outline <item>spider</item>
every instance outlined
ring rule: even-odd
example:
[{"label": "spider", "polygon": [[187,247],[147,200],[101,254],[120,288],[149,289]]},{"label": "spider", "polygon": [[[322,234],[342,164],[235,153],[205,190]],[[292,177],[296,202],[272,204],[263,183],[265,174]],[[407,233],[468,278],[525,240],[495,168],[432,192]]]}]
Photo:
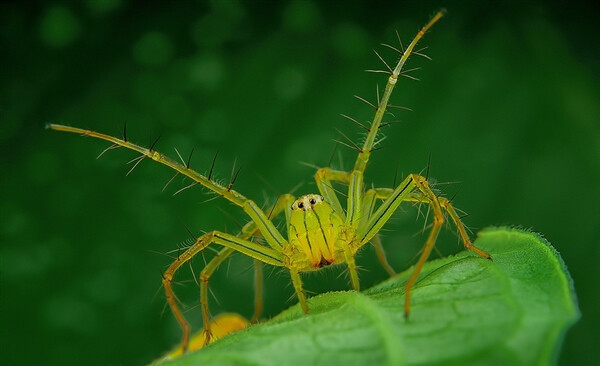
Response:
[{"label": "spider", "polygon": [[[149,158],[174,170],[238,206],[249,216],[250,220],[237,236],[219,231],[212,231],[197,238],[194,244],[177,257],[164,273],[162,279],[167,301],[183,332],[180,351],[185,352],[189,346],[190,326],[179,307],[172,286],[174,275],[180,267],[212,243],[223,247],[200,273],[200,298],[206,344],[211,340],[210,318],[208,303],[208,281],[220,264],[235,252],[240,252],[253,258],[259,262],[288,269],[300,306],[305,313],[309,312],[308,300],[302,286],[301,273],[316,271],[332,265],[346,264],[354,291],[360,289],[355,256],[359,249],[370,242],[374,244],[378,258],[390,275],[395,273],[388,264],[380,241],[377,234],[403,202],[427,204],[433,211],[433,222],[419,259],[406,285],[404,304],[404,316],[408,317],[410,310],[411,289],[417,280],[420,272],[435,245],[436,239],[447,215],[452,220],[465,247],[484,258],[491,259],[489,254],[473,245],[460,218],[449,200],[434,193],[427,179],[419,174],[409,174],[396,188],[365,188],[363,175],[372,152],[383,117],[389,105],[389,99],[401,73],[403,66],[411,54],[419,54],[414,47],[424,35],[445,13],[441,10],[420,30],[406,49],[397,50],[401,55],[395,67],[391,67],[376,53],[387,68],[388,80],[370,126],[366,128],[368,132],[351,171],[344,171],[327,168],[318,169],[314,177],[320,194],[307,194],[296,198],[289,194],[281,195],[269,211],[264,211],[253,201],[232,189],[232,183],[226,186],[189,168],[189,161],[180,163],[154,150],[154,144],[148,148],[142,147],[127,140],[125,132],[122,139],[94,131],[54,124],[49,124],[48,129],[70,132],[105,140],[114,143],[110,148],[123,147],[141,153],[138,162],[145,158]],[[333,181],[348,184],[347,207],[343,208],[336,192],[332,186]],[[271,220],[282,213],[285,217],[287,232],[285,237],[276,227]],[[259,234],[268,245],[252,241],[253,236]],[[253,320],[257,320],[261,305],[258,300]]]}]

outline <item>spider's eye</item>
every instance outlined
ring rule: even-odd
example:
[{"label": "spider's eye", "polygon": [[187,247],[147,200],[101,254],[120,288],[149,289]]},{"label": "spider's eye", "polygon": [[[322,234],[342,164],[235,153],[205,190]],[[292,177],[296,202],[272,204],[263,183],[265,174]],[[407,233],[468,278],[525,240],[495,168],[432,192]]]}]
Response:
[{"label": "spider's eye", "polygon": [[303,202],[299,202],[298,204],[298,208],[302,209],[304,206]]},{"label": "spider's eye", "polygon": [[309,202],[310,202],[311,205],[314,205],[316,202],[317,201],[313,198],[311,198]]}]

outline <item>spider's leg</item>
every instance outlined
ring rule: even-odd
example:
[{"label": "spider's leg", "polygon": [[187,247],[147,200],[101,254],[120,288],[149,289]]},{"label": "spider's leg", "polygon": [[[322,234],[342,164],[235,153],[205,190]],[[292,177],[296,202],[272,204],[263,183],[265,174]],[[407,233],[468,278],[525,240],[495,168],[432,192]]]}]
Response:
[{"label": "spider's leg", "polygon": [[354,256],[355,252],[351,250],[350,246],[343,239],[338,242],[340,246],[341,245],[344,253],[345,259],[353,288],[356,291],[360,291],[360,285],[358,277],[357,268]]},{"label": "spider's leg", "polygon": [[242,208],[247,215],[256,223],[258,229],[269,245],[276,250],[281,251],[282,246],[286,241],[260,207],[254,202],[231,188],[235,177],[228,186],[222,185],[210,179],[210,175],[207,177],[195,171],[189,167],[189,161],[180,163],[157,151],[153,150],[153,144],[149,149],[128,141],[125,137],[122,139],[98,132],[67,126],[54,124],[50,124],[46,127],[54,130],[79,134],[111,142],[116,146],[123,147],[137,152],[142,155],[138,159],[149,158],[174,170],[238,206]]},{"label": "spider's leg", "polygon": [[[212,337],[212,333],[210,328],[211,320],[208,302],[208,281],[215,271],[231,254],[235,253],[235,250],[228,248],[224,248],[205,266],[200,275],[200,301],[202,312],[204,328],[204,346],[210,343]],[[257,321],[262,309],[262,289],[263,285],[262,270],[262,263],[259,259],[254,259],[255,275],[255,307],[254,314],[251,321],[253,324]]]},{"label": "spider's leg", "polygon": [[[205,338],[205,344],[209,343],[211,338],[210,323],[210,316],[208,300],[208,281],[217,268],[222,264],[225,259],[236,251],[230,247],[226,247],[219,252],[206,266],[200,274],[200,301],[203,317]],[[262,263],[260,259],[254,258],[255,274],[255,300],[254,298],[255,307],[254,314],[252,318],[252,322],[256,322],[260,315],[262,308],[262,294],[263,290]],[[289,208],[294,199],[291,195],[283,195],[278,198],[276,202],[269,211],[269,220],[277,216],[285,211],[287,217]],[[255,222],[249,221],[242,229],[238,237],[243,240],[249,240],[253,235],[259,234]]]},{"label": "spider's leg", "polygon": [[298,269],[294,268],[290,268],[290,273],[293,285],[301,307],[304,313],[307,314],[309,310],[308,307],[306,295],[304,291],[302,285],[302,281]]},{"label": "spider's leg", "polygon": [[208,303],[208,281],[215,271],[229,256],[235,252],[234,249],[226,247],[219,251],[219,252],[204,268],[200,274],[199,278],[200,280],[200,303],[202,311],[204,331],[204,346],[210,343],[212,337],[212,333],[210,327],[210,315]]},{"label": "spider's leg", "polygon": [[[363,198],[361,217],[361,223],[359,226],[367,224],[367,220],[372,215],[377,199],[385,199],[389,197],[393,191],[392,189],[384,188],[374,188],[367,190]],[[379,235],[375,235],[370,241],[374,245],[377,257],[382,266],[390,276],[394,276],[397,274],[389,264],[382,244]]]},{"label": "spider's leg", "polygon": [[328,168],[320,168],[315,175],[315,181],[319,190],[325,201],[329,203],[335,212],[339,214],[342,219],[345,219],[346,213],[343,209],[339,201],[336,191],[332,186],[332,182],[350,183],[350,173],[343,171],[335,170]]},{"label": "spider's leg", "polygon": [[[398,199],[397,206],[394,200],[388,203],[388,209],[384,212],[376,211],[380,214],[380,220],[369,222],[371,226],[367,227],[366,231],[361,233],[359,228],[365,221],[364,215],[365,207],[362,202],[364,198],[363,175],[371,153],[376,145],[377,136],[391,96],[406,61],[413,52],[414,47],[429,29],[435,23],[443,16],[444,11],[440,11],[420,30],[406,49],[393,69],[388,66],[389,72],[389,77],[382,96],[379,100],[374,117],[368,129],[368,133],[358,155],[352,173],[347,173],[343,176],[349,184],[345,223],[356,231],[360,246],[372,239],[403,199]],[[354,287],[358,289],[358,280],[354,263],[353,254],[349,248],[344,250]],[[336,196],[332,207],[336,209],[341,208]],[[438,229],[432,231],[432,240],[434,244]],[[407,193],[399,192],[398,196],[402,197]],[[329,195],[334,192],[325,192]],[[366,207],[370,207],[368,202]],[[351,261],[347,260],[352,257]],[[385,202],[382,206],[386,206]]]},{"label": "spider's leg", "polygon": [[[365,197],[372,197],[371,201],[376,198],[384,200],[374,213],[373,208],[363,207],[363,219],[358,228],[356,235],[359,239],[361,246],[367,243],[380,231],[403,201],[405,201],[417,187],[415,180],[423,177],[412,174],[406,178],[394,189],[373,189],[368,191]],[[365,206],[370,203],[365,200]],[[369,204],[374,205],[374,203]]]},{"label": "spider's leg", "polygon": [[[357,229],[362,215],[363,177],[362,172],[358,171],[348,172],[333,170],[329,168],[320,168],[315,175],[315,179],[320,191],[324,198],[332,208],[345,222],[350,227]],[[354,256],[355,252],[350,247],[348,242],[342,239],[337,243],[342,247],[353,287],[357,292],[360,288]],[[348,187],[347,209],[344,213],[336,193],[331,184],[332,181],[348,183]],[[302,295],[297,291],[299,299]],[[301,281],[297,283],[301,288]]]},{"label": "spider's leg", "polygon": [[[466,249],[471,251],[486,259],[491,259],[491,256],[485,251],[473,245],[459,216],[451,203],[447,198],[438,196],[437,198],[441,207],[450,216],[456,227],[459,235]],[[430,199],[425,195],[420,192],[414,192],[405,200],[411,202],[418,202],[430,204]]]},{"label": "spider's leg", "polygon": [[255,293],[254,302],[254,311],[253,315],[251,319],[251,323],[257,323],[260,317],[262,311],[263,305],[263,276],[262,261],[254,259],[254,289]]},{"label": "spider's leg", "polygon": [[[164,273],[162,282],[165,289],[166,297],[172,311],[183,331],[181,347],[184,352],[187,349],[189,340],[190,326],[186,320],[178,306],[172,287],[172,280],[177,270],[185,263],[212,243],[218,244],[223,246],[243,253],[253,258],[261,261],[265,263],[277,266],[283,266],[283,256],[282,252],[250,241],[233,235],[217,231],[213,231],[199,237],[193,245],[175,259],[175,260]],[[218,263],[213,266],[218,266]]]},{"label": "spider's leg", "polygon": [[381,240],[379,236],[380,235],[375,235],[371,240],[375,248],[376,254],[379,261],[390,277],[392,277],[396,275],[395,271],[388,262],[387,259]]},{"label": "spider's leg", "polygon": [[[393,189],[385,188],[371,188],[364,194],[363,200],[361,218],[361,226],[367,224],[367,220],[372,214],[376,203],[378,199],[385,199],[389,197],[393,191]],[[395,271],[388,262],[381,240],[378,234],[371,239],[371,242],[374,246],[377,257],[382,266],[391,277],[396,275]]]},{"label": "spider's leg", "polygon": [[433,222],[432,227],[421,254],[413,272],[406,285],[405,298],[405,317],[408,317],[410,310],[410,296],[411,290],[419,275],[422,268],[434,246],[439,232],[444,221],[444,215],[442,209],[446,210],[457,226],[460,234],[467,248],[488,259],[490,258],[489,254],[473,246],[470,242],[460,219],[447,199],[436,196],[431,189],[427,180],[423,176],[416,174],[410,174],[395,190],[385,189],[376,189],[374,195],[385,200],[376,211],[366,220],[366,224],[360,226],[356,234],[359,238],[361,246],[370,241],[389,219],[403,201],[428,203],[433,208]]},{"label": "spider's leg", "polygon": [[374,117],[369,127],[369,131],[356,160],[353,170],[363,172],[366,168],[370,155],[373,150],[382,121],[389,103],[389,99],[400,76],[402,76],[402,70],[407,60],[413,52],[414,48],[419,41],[429,29],[435,23],[445,14],[443,10],[437,13],[417,34],[412,41],[404,51],[400,59],[392,71],[390,67],[389,77],[382,96],[379,100]]},{"label": "spider's leg", "polygon": [[361,226],[357,232],[361,247],[371,240],[389,219],[402,202],[415,190],[419,190],[428,198],[433,209],[433,224],[430,232],[418,261],[413,272],[406,285],[405,296],[405,317],[408,316],[410,309],[410,296],[411,290],[423,266],[435,244],[436,239],[444,220],[444,216],[440,205],[435,195],[431,190],[427,181],[423,176],[412,174],[405,178],[400,184],[380,206],[368,219],[366,225]]}]

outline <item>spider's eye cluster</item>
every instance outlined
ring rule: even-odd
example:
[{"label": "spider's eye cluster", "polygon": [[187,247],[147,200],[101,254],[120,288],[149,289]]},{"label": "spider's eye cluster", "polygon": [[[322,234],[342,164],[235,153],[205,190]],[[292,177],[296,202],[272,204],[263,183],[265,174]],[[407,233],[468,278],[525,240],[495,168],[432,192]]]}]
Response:
[{"label": "spider's eye cluster", "polygon": [[323,202],[323,197],[319,195],[311,194],[310,195],[306,195],[299,198],[291,205],[292,210],[297,209],[304,211],[307,209],[311,209],[318,203]]}]

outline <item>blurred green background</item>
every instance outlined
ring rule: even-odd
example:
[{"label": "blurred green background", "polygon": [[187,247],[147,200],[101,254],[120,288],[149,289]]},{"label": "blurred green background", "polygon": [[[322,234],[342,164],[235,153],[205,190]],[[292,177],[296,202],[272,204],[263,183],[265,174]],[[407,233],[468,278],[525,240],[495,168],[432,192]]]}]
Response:
[{"label": "blurred green background", "polygon": [[[339,112],[366,122],[373,110],[352,97],[354,93],[373,101],[386,78],[362,70],[382,67],[372,47],[392,63],[396,56],[378,43],[396,44],[395,29],[407,43],[435,10],[444,5],[450,12],[422,41],[433,61],[415,57],[408,66],[423,67],[412,74],[422,81],[401,80],[392,101],[415,111],[393,111],[400,122],[385,128],[384,148],[374,154],[365,180],[378,186],[392,186],[396,170],[401,174],[421,171],[432,154],[431,176],[439,182],[461,182],[438,186],[460,207],[471,215],[464,220],[475,230],[491,225],[516,225],[542,233],[562,254],[573,276],[583,318],[566,334],[560,364],[586,364],[591,360],[600,327],[599,250],[600,107],[598,10],[592,0],[569,4],[558,2],[357,2],[139,2],[123,0],[90,0],[0,3],[0,189],[0,317],[2,365],[35,364],[142,365],[159,356],[178,341],[181,332],[165,304],[160,282],[170,258],[164,254],[188,243],[187,225],[195,234],[214,229],[235,231],[244,218],[236,208],[219,200],[202,203],[211,196],[197,186],[173,197],[187,182],[177,178],[164,192],[160,191],[173,174],[166,168],[145,160],[129,177],[126,162],[137,155],[117,149],[95,160],[108,143],[43,129],[46,123],[57,122],[119,135],[126,121],[129,139],[146,145],[161,134],[156,149],[176,158],[175,147],[185,156],[195,147],[191,167],[207,173],[214,154],[219,151],[214,176],[227,184],[235,160],[242,169],[235,188],[261,204],[297,186],[296,195],[316,191],[311,169],[299,161],[325,167],[332,156],[338,129],[358,141],[361,131]],[[252,315],[252,261],[238,254],[218,271],[211,283],[213,315],[226,310]],[[410,206],[393,218],[383,238],[391,264],[400,271],[412,264],[423,242],[423,218],[416,220],[416,210]],[[296,303],[286,272],[266,268],[265,319]],[[181,271],[176,289],[196,330],[201,326],[198,289],[188,266]],[[306,277],[306,289],[317,293],[349,287],[339,268]],[[362,286],[368,287],[386,278],[369,247],[360,256]],[[441,235],[438,257],[462,250],[451,230]],[[339,147],[331,166],[349,168],[355,152]],[[194,273],[201,271],[203,260],[194,260]]]}]

